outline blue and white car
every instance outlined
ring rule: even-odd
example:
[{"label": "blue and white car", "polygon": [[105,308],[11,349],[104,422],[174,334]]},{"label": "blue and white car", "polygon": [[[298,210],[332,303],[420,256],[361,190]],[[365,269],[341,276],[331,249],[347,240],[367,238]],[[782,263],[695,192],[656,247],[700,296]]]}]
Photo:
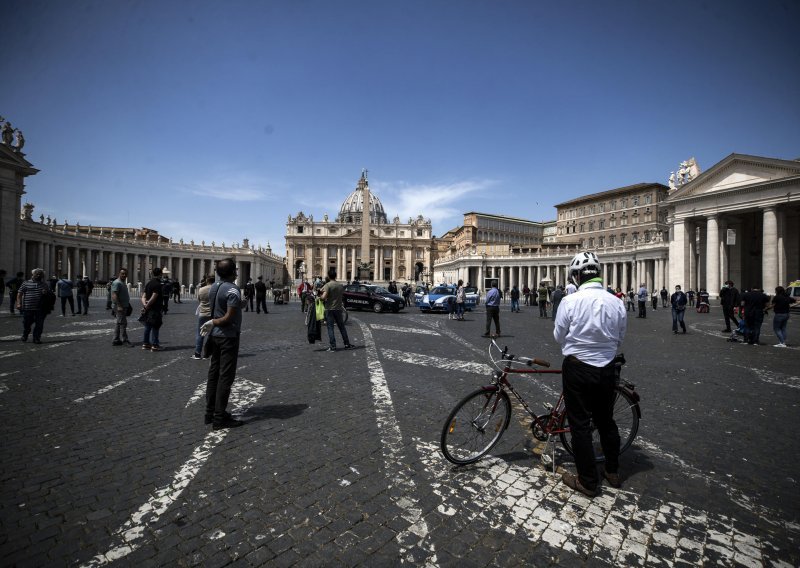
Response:
[{"label": "blue and white car", "polygon": [[[417,305],[422,312],[446,312],[450,311],[449,302],[455,303],[456,287],[452,286],[437,286],[423,294]],[[472,289],[465,289],[465,310],[472,310],[477,305],[479,298],[476,290]]]}]

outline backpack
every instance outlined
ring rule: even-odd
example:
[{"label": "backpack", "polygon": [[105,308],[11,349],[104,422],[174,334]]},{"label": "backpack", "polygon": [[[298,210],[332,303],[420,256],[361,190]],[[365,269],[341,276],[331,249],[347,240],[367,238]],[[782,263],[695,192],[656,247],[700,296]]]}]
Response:
[{"label": "backpack", "polygon": [[44,314],[48,314],[52,312],[54,308],[56,301],[56,295],[48,286],[44,286],[40,300],[40,309]]}]

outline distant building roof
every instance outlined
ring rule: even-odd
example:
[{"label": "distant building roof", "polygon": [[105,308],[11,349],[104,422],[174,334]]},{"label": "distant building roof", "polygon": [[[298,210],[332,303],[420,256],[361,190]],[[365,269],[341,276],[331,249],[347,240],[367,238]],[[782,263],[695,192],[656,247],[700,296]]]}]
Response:
[{"label": "distant building roof", "polygon": [[626,193],[633,191],[646,189],[654,187],[661,188],[668,191],[668,187],[659,183],[651,182],[649,183],[641,183],[596,193],[582,196],[556,205],[555,207],[562,207],[577,204],[582,202],[593,201],[599,198],[610,197],[614,195]]}]

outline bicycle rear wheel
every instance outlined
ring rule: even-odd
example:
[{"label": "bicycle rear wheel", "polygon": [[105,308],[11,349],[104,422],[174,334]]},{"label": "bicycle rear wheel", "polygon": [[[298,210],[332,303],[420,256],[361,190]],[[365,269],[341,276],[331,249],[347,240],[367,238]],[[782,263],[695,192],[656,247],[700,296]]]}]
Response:
[{"label": "bicycle rear wheel", "polygon": [[[639,415],[638,403],[623,389],[617,386],[614,403],[613,418],[618,428],[620,439],[620,454],[627,450],[631,445],[638,431]],[[593,447],[597,461],[603,461],[604,459],[599,435],[595,427],[591,424]],[[560,433],[561,442],[570,454],[574,455],[569,431]],[[569,428],[567,417],[565,412],[560,427],[565,430]]]},{"label": "bicycle rear wheel", "polygon": [[480,389],[470,394],[460,401],[449,415],[443,427],[441,438],[441,449],[446,459],[458,465],[474,463],[489,452],[499,440],[509,423],[511,414],[511,404],[506,392],[496,387]]}]

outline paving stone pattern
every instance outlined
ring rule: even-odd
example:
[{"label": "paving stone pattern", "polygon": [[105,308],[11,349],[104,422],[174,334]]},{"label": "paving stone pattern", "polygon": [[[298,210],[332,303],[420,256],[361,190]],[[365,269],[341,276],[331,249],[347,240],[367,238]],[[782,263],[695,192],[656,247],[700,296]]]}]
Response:
[{"label": "paving stone pattern", "polygon": [[[244,332],[231,408],[248,422],[243,428],[215,432],[203,423],[206,362],[192,360],[196,303],[173,304],[161,332],[163,352],[141,351],[141,325],[132,320],[128,329],[134,348],[112,347],[113,322],[99,303],[89,316],[47,317],[42,345],[20,342],[21,319],[0,313],[0,407],[4,415],[0,494],[0,560],[3,566],[397,566],[800,566],[797,436],[792,436],[800,401],[800,348],[775,349],[768,317],[761,336],[767,345],[755,347],[725,342],[720,314],[687,314],[690,334],[673,336],[668,310],[648,311],[648,319],[630,318],[625,375],[641,393],[643,415],[637,442],[622,457],[623,489],[605,487],[593,500],[569,490],[542,461],[542,454],[555,456],[556,471],[575,470],[568,452],[533,440],[526,417],[516,406],[510,428],[488,457],[469,467],[455,467],[442,457],[438,444],[443,421],[457,400],[489,380],[481,307],[463,322],[409,310],[397,314],[351,313],[347,328],[357,350],[326,353],[327,342],[308,344],[299,305],[272,306],[268,315],[244,313]],[[520,314],[501,311],[503,339],[512,352],[561,362],[550,320],[538,318],[538,309],[523,307]],[[556,400],[561,378],[513,381],[532,407]],[[800,317],[789,323],[789,343],[800,342]]]}]

